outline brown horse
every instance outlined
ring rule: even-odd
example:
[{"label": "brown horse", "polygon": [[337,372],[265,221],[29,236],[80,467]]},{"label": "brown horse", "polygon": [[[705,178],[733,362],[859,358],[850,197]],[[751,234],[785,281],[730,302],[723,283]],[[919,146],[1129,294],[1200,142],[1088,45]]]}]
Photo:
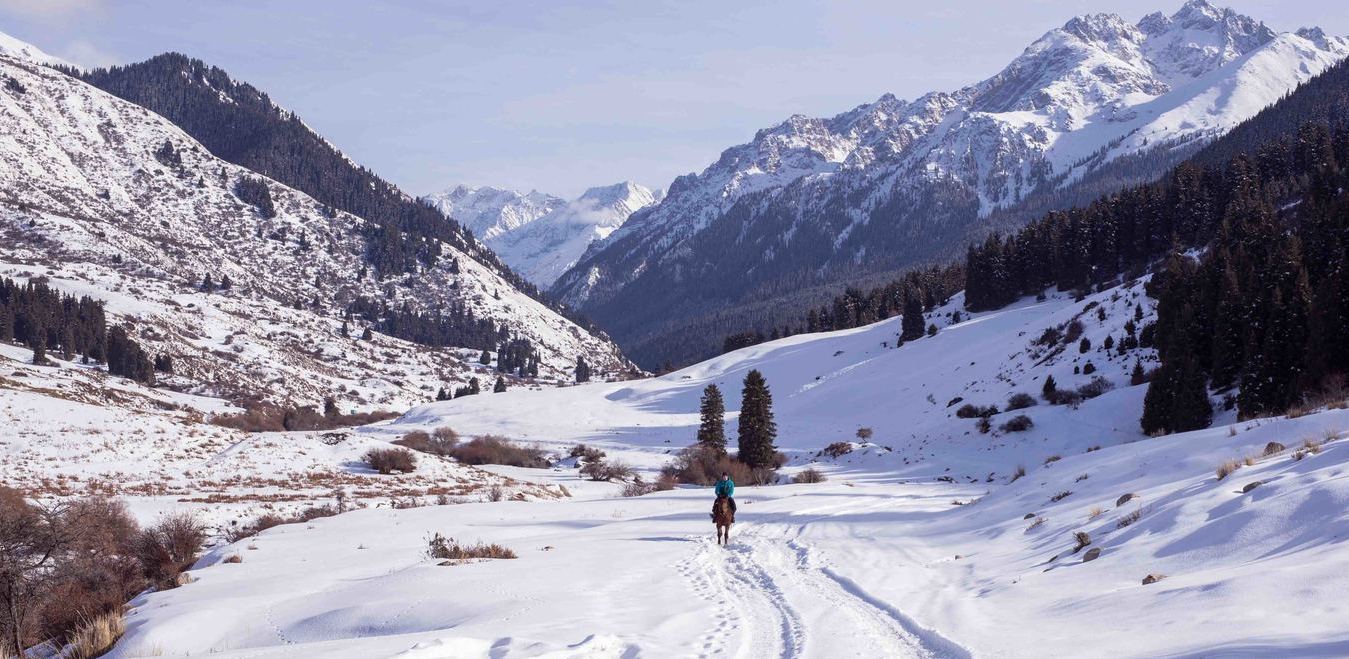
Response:
[{"label": "brown horse", "polygon": [[726,545],[729,541],[729,531],[731,526],[734,522],[734,512],[730,506],[728,497],[722,496],[718,496],[714,504],[712,514],[717,533],[717,540],[719,545]]}]

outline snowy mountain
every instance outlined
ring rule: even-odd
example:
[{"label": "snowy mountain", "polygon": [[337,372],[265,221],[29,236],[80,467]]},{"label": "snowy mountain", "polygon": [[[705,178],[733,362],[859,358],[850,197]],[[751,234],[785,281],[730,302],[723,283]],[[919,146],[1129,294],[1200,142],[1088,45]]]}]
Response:
[{"label": "snowy mountain", "polygon": [[[1135,25],[1109,13],[1078,17],[1044,35],[994,77],[954,92],[934,92],[906,102],[889,95],[830,118],[792,117],[777,126],[759,131],[751,142],[728,149],[701,173],[678,177],[661,203],[640,211],[558,280],[553,292],[598,320],[640,360],[657,361],[663,338],[681,330],[681,319],[725,310],[765,296],[923,262],[956,249],[993,213],[1059,195],[1074,185],[1110,173],[1114,187],[1154,176],[1349,53],[1349,40],[1312,29],[1277,34],[1256,20],[1199,0],[1191,0],[1173,15],[1151,14]],[[1125,160],[1133,165],[1126,171],[1110,170]]]},{"label": "snowy mountain", "polygon": [[70,66],[64,60],[50,55],[30,44],[7,34],[0,33],[0,55],[42,64]]},{"label": "snowy mountain", "polygon": [[[581,356],[607,376],[628,372],[628,364],[613,343],[589,333],[513,286],[502,274],[449,243],[440,243],[410,272],[377,276],[366,260],[370,222],[218,158],[166,119],[51,68],[0,56],[0,75],[16,83],[0,90],[0,131],[10,137],[0,144],[0,231],[7,237],[0,252],[0,275],[26,280],[45,280],[59,289],[106,300],[111,317],[132,327],[135,337],[153,353],[172,355],[182,388],[234,400],[261,399],[314,406],[333,396],[344,409],[390,408],[434,398],[439,387],[461,385],[473,376],[490,383],[498,373],[477,361],[485,346],[495,355],[498,342],[516,338],[530,344],[543,380],[566,380]],[[439,319],[442,335],[484,337],[483,344],[430,347],[384,334],[418,338],[392,321],[407,324],[417,314]],[[227,277],[233,284],[223,291],[201,286],[207,276],[217,283]],[[366,326],[374,330],[369,341],[357,340]]]},{"label": "snowy mountain", "polygon": [[435,206],[473,231],[513,269],[538,286],[546,288],[575,263],[593,242],[604,239],[623,224],[631,214],[658,201],[661,193],[631,182],[589,189],[575,200],[568,202],[557,197],[534,191],[524,193],[489,187],[474,188],[461,185],[442,193],[425,197]]}]

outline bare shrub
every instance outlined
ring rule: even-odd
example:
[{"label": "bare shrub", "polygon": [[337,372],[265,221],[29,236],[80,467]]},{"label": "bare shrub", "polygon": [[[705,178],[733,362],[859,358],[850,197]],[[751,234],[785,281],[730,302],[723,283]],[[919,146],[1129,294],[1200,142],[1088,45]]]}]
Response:
[{"label": "bare shrub", "polygon": [[1006,410],[1011,411],[1023,409],[1036,406],[1037,402],[1034,396],[1023,392],[1019,392],[1011,395],[1007,401]]},{"label": "bare shrub", "polygon": [[285,516],[275,513],[264,513],[249,523],[238,527],[229,532],[226,537],[231,542],[236,542],[245,538],[253,536],[268,529],[285,524],[302,523],[321,518],[334,516],[343,511],[338,507],[327,505],[321,505],[306,508],[291,516]]},{"label": "bare shrub", "polygon": [[1319,454],[1321,451],[1323,446],[1323,442],[1315,439],[1308,439],[1304,441],[1302,448],[1308,453],[1314,455]]},{"label": "bare shrub", "polygon": [[1105,513],[1104,509],[1100,506],[1093,506],[1089,511],[1088,516],[1088,520],[1092,521],[1100,517]]},{"label": "bare shrub", "polygon": [[1121,529],[1125,528],[1140,520],[1142,516],[1142,509],[1139,508],[1117,520],[1116,528]]},{"label": "bare shrub", "polygon": [[728,473],[735,482],[746,484],[772,482],[763,474],[758,474],[746,464],[730,456],[696,446],[683,449],[673,461],[662,469],[662,474],[668,474],[680,483],[708,486],[714,484],[722,473]]},{"label": "bare shrub", "polygon": [[1033,420],[1026,415],[1018,415],[1000,425],[1000,430],[1004,432],[1020,432],[1028,430],[1034,426]]},{"label": "bare shrub", "polygon": [[1097,376],[1087,383],[1078,387],[1076,391],[1083,399],[1091,399],[1097,397],[1106,393],[1114,388],[1113,382],[1101,376]]},{"label": "bare shrub", "polygon": [[475,559],[517,559],[514,551],[501,545],[484,543],[472,544],[462,544],[452,538],[448,538],[436,532],[428,541],[427,556],[433,559],[451,561],[465,561]]},{"label": "bare shrub", "polygon": [[645,495],[657,491],[657,485],[653,483],[646,483],[639,476],[631,482],[626,484],[621,492],[621,496],[626,497],[636,497]]},{"label": "bare shrub", "polygon": [[453,430],[447,427],[436,428],[433,434],[422,431],[412,431],[392,443],[416,451],[439,456],[449,456],[458,445],[458,436]]},{"label": "bare shrub", "polygon": [[410,473],[416,470],[417,464],[416,456],[410,451],[402,448],[394,449],[375,448],[368,451],[363,457],[366,463],[380,474],[387,475],[395,473]]},{"label": "bare shrub", "polygon": [[794,475],[792,479],[792,483],[805,484],[824,483],[827,479],[826,474],[812,467],[803,470]]},{"label": "bare shrub", "polygon": [[980,417],[976,423],[976,429],[982,434],[986,434],[990,432],[991,428],[991,424],[990,417],[984,416],[985,417]]},{"label": "bare shrub", "polygon": [[1047,523],[1047,518],[1041,516],[1037,516],[1033,521],[1027,528],[1026,530],[1029,531],[1033,530],[1042,526]]},{"label": "bare shrub", "polygon": [[837,459],[853,451],[853,445],[848,442],[834,442],[825,447],[822,451],[823,454],[833,459]]},{"label": "bare shrub", "polygon": [[1063,456],[1056,454],[1048,456],[1045,460],[1043,464],[1047,466],[1048,465],[1061,460]]},{"label": "bare shrub", "polygon": [[205,526],[189,513],[175,513],[164,516],[152,526],[142,531],[136,540],[135,549],[147,579],[159,589],[171,589],[177,585],[177,577],[195,561],[197,552],[206,538]]},{"label": "bare shrub", "polygon": [[1018,465],[1011,478],[1009,481],[1009,484],[1015,482],[1026,475],[1026,470],[1024,465]]},{"label": "bare shrub", "polygon": [[494,484],[488,491],[487,497],[490,502],[500,502],[504,500],[505,496],[504,489],[498,484]]},{"label": "bare shrub", "polygon": [[232,554],[220,561],[225,564],[239,564],[243,562],[242,556],[238,554]]},{"label": "bare shrub", "polygon": [[972,404],[965,404],[956,410],[956,416],[960,418],[979,418],[991,416],[998,413],[998,409],[995,405],[984,406],[980,406]]},{"label": "bare shrub", "polygon": [[1057,502],[1071,495],[1073,491],[1066,491],[1066,490],[1053,495],[1050,499],[1051,502]]},{"label": "bare shrub", "polygon": [[267,402],[248,401],[242,404],[244,411],[239,413],[215,415],[211,420],[211,424],[248,432],[269,432],[326,430],[363,425],[398,417],[398,412],[378,412],[343,414],[337,413],[324,415],[312,406],[281,407]]},{"label": "bare shrub", "polygon": [[546,468],[550,466],[543,450],[535,446],[529,447],[516,444],[502,437],[493,435],[483,435],[465,443],[460,443],[451,453],[452,457],[465,464],[476,465],[491,464],[532,468]]},{"label": "bare shrub", "polygon": [[873,435],[873,429],[869,427],[860,427],[856,432],[856,436],[857,438],[865,441],[871,439]]},{"label": "bare shrub", "polygon": [[592,462],[587,462],[580,470],[581,474],[586,476],[593,481],[603,481],[624,480],[633,476],[633,469],[622,461],[614,460],[608,461],[600,460]]},{"label": "bare shrub", "polygon": [[1222,480],[1233,473],[1243,465],[1236,460],[1227,460],[1216,469],[1216,475],[1218,480]]},{"label": "bare shrub", "polygon": [[1075,390],[1061,389],[1044,392],[1044,397],[1047,402],[1052,405],[1064,405],[1074,407],[1081,403],[1083,399],[1082,395]]}]

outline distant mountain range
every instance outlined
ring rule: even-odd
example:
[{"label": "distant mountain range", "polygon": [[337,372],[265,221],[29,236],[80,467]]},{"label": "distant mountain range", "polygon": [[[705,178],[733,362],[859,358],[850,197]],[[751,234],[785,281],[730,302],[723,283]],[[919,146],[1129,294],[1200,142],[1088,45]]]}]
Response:
[{"label": "distant mountain range", "polygon": [[636,212],[620,229],[594,246],[552,286],[553,294],[598,321],[640,362],[650,367],[667,359],[686,361],[714,352],[724,332],[789,321],[774,309],[792,308],[803,293],[954,255],[972,237],[993,228],[1015,226],[1048,208],[1079,203],[1137,181],[1148,181],[1349,53],[1349,40],[1312,28],[1278,34],[1257,20],[1200,0],[1192,0],[1171,16],[1156,12],[1133,24],[1111,13],[1078,17],[1044,35],[994,77],[952,92],[933,92],[907,102],[890,95],[827,119],[795,116],[726,151],[701,173],[678,177],[661,202]]},{"label": "distant mountain range", "polygon": [[526,193],[491,187],[456,186],[442,193],[426,196],[426,200],[480,237],[507,264],[537,286],[547,288],[564,272],[575,264],[593,242],[606,238],[635,212],[659,201],[663,193],[626,181],[614,185],[592,188],[570,202],[555,196],[535,191]]}]

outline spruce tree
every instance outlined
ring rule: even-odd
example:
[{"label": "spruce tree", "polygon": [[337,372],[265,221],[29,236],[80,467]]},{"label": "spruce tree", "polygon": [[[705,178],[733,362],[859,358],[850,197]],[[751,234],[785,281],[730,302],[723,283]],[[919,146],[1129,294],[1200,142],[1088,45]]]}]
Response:
[{"label": "spruce tree", "polygon": [[503,376],[498,376],[495,383],[493,390],[494,393],[498,393],[505,392],[508,388]]},{"label": "spruce tree", "polygon": [[752,468],[771,468],[775,466],[776,450],[774,443],[776,436],[776,425],[773,418],[771,393],[765,379],[758,370],[750,370],[743,383],[742,402],[738,427],[738,458]]},{"label": "spruce tree", "polygon": [[1042,388],[1042,394],[1044,398],[1049,399],[1057,392],[1057,386],[1052,374],[1047,377]]},{"label": "spruce tree", "polygon": [[905,296],[905,300],[903,308],[903,316],[901,320],[901,340],[906,341],[922,338],[926,329],[923,314],[922,301],[915,291],[910,290]]},{"label": "spruce tree", "polygon": [[589,382],[591,376],[591,370],[583,355],[578,358],[577,365],[574,370],[576,382],[579,383]]},{"label": "spruce tree", "polygon": [[481,354],[479,359],[479,363],[485,365],[489,365],[492,359],[491,354],[488,350],[484,349]]},{"label": "spruce tree", "polygon": [[700,415],[701,421],[697,436],[697,441],[700,447],[711,451],[718,455],[726,455],[726,441],[724,423],[725,410],[723,397],[718,387],[714,384],[709,384],[704,390],[700,403]]}]

